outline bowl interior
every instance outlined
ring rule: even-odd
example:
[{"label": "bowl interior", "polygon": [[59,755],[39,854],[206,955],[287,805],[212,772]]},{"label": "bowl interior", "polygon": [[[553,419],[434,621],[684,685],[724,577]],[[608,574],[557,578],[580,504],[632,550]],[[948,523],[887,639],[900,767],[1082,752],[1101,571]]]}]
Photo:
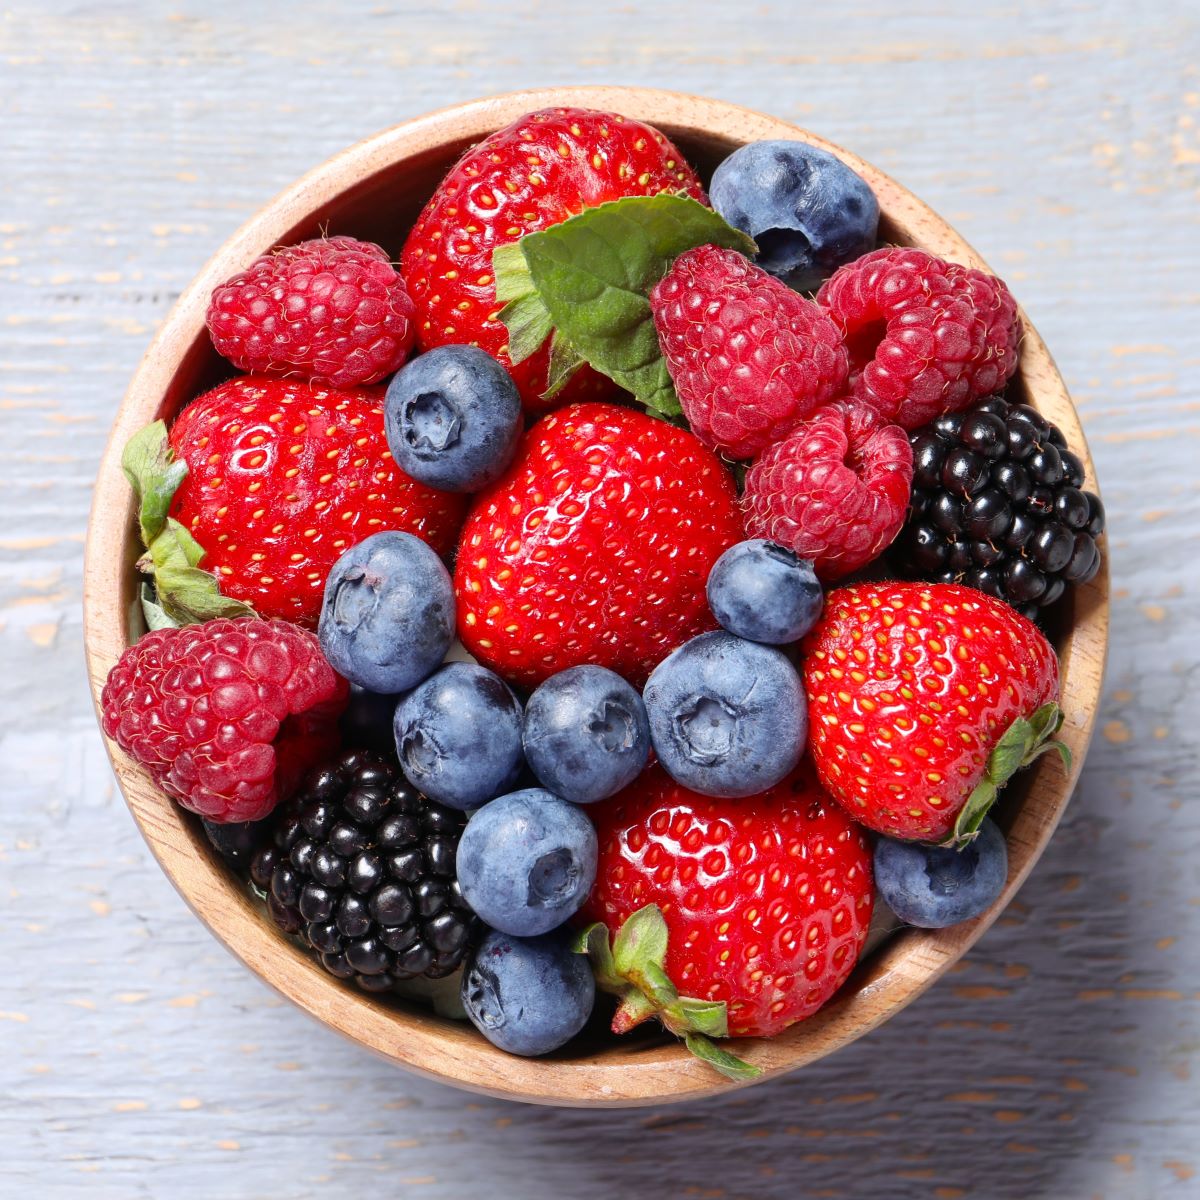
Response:
[{"label": "bowl interior", "polygon": [[[157,416],[170,420],[189,399],[236,372],[213,352],[202,322],[210,288],[274,245],[323,234],[350,234],[380,243],[397,259],[405,234],[440,178],[467,146],[523,112],[555,103],[608,108],[651,121],[671,137],[706,180],[720,160],[745,140],[796,136],[837,151],[873,184],[882,204],[881,241],[920,245],[957,261],[983,265],[957,234],[916,199],[870,165],[784,122],[714,101],[640,89],[590,88],[528,93],[465,105],[398,127],[346,151],[290,188],[229,241],[180,300],[140,368],[120,411],[99,477],[89,536],[86,593],[86,639],[94,693],[136,629],[134,563],[139,553],[130,497],[118,470],[121,445],[134,430]],[[379,1000],[336,982],[279,933],[210,847],[198,823],[155,791],[142,770],[110,745],[114,766],[127,800],[161,865],[202,920],[262,978],[321,1020],[394,1061],[459,1086],[527,1100],[588,1106],[654,1103],[717,1092],[734,1086],[690,1059],[673,1041],[648,1031],[617,1040],[607,1035],[600,1015],[571,1047],[545,1060],[521,1061],[492,1048],[467,1025],[440,1019],[420,1004]],[[902,930],[865,958],[836,999],[816,1016],[768,1042],[743,1043],[736,1048],[770,1075],[811,1061],[869,1030],[918,994],[958,958],[1002,910],[1040,853],[1069,797],[1072,782],[1049,756],[1014,780],[996,814],[1009,839],[1010,879],[1000,902],[979,920],[941,932]],[[1050,624],[1061,657],[1066,738],[1080,767],[1091,731],[1107,643],[1107,569],[1090,584],[1063,597]],[[1021,368],[1011,387],[1057,423],[1084,459],[1092,489],[1096,481],[1073,407],[1044,345],[1027,321]]]}]

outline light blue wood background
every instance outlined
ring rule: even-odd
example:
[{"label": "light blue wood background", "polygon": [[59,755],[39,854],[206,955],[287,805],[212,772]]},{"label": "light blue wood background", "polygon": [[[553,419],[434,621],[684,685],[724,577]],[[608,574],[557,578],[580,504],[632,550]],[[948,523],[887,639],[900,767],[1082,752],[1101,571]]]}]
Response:
[{"label": "light blue wood background", "polygon": [[[18,1197],[411,1196],[793,1198],[1189,1197],[1200,1194],[1196,1083],[1200,824],[1197,765],[1200,305],[1200,47],[1195,8],[1185,2],[741,4],[670,0],[655,4],[460,3],[18,3],[0,14],[0,1169],[0,1195]],[[91,481],[111,414],[156,324],[211,250],[278,188],[346,143],[428,109],[489,92],[556,82],[642,83],[706,93],[795,119],[876,162],[933,204],[1006,276],[1057,355],[1089,431],[1111,517],[1115,596],[1110,670],[1097,740],[1066,821],[1014,907],[951,977],[876,1034],[797,1076],[732,1099],[655,1112],[553,1112],[470,1098],[386,1067],[283,1005],[213,942],[158,872],[113,786],[84,688],[79,607],[81,553]]]}]

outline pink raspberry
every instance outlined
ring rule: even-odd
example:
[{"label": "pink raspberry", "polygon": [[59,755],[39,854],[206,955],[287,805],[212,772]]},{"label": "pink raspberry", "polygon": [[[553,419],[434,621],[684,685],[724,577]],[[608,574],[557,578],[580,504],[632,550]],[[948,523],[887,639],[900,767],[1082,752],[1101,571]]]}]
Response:
[{"label": "pink raspberry", "polygon": [[103,732],[147,769],[159,787],[186,809],[219,823],[259,820],[268,815],[308,770],[339,747],[338,718],[348,699],[348,685],[326,662],[314,634],[280,620],[224,619],[151,632],[127,649],[109,674],[100,699]]},{"label": "pink raspberry", "polygon": [[1006,285],[996,277],[943,260],[914,248],[884,248],[870,253],[840,268],[821,286],[816,302],[826,307],[843,334],[850,353],[852,394],[908,431],[1000,390],[1017,368],[1020,325],[1015,302]]},{"label": "pink raspberry", "polygon": [[735,459],[751,458],[841,392],[847,380],[848,360],[837,328],[824,311],[735,252],[707,245],[683,253],[649,294],[658,338],[684,412],[694,433],[707,445]]},{"label": "pink raspberry", "polygon": [[415,338],[414,308],[402,279],[381,247],[348,237],[310,240],[263,255],[246,270],[214,289],[205,319],[218,352],[246,373],[285,376],[338,389],[375,383],[398,369],[408,356]]},{"label": "pink raspberry", "polygon": [[885,424],[874,412],[857,405],[831,404],[765,451],[747,471],[743,501],[747,511],[746,536],[767,538],[814,562],[817,574],[824,580],[837,579],[873,561],[895,538],[904,522],[912,482],[912,452],[907,436],[898,426]]}]

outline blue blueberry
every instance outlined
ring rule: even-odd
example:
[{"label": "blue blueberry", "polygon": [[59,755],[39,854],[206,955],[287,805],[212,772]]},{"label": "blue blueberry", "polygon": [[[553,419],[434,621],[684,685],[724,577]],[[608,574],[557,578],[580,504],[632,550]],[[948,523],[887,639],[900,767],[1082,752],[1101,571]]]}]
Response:
[{"label": "blue blueberry", "polygon": [[410,782],[432,800],[463,810],[477,807],[510,788],[520,774],[523,761],[521,741],[522,716],[520,703],[510,687],[497,676],[477,664],[450,662],[406,696],[398,704],[394,721],[395,743],[401,767]]},{"label": "blue blueberry", "polygon": [[716,168],[709,191],[712,206],[731,224],[752,236],[759,246],[757,264],[798,290],[813,289],[839,266],[875,249],[879,214],[878,202],[868,183],[835,156],[802,142],[782,140],[753,142],[738,149]]},{"label": "blue blueberry", "polygon": [[711,570],[707,584],[707,597],[714,616],[727,631],[745,639],[768,644],[782,644],[794,642],[806,634],[817,621],[823,606],[823,593],[812,564],[773,542],[757,539],[735,544],[722,554]]},{"label": "blue blueberry", "polygon": [[633,781],[645,765],[650,749],[649,727],[642,698],[626,681],[612,671],[595,665],[580,665],[558,673],[536,688],[526,706],[523,740],[526,759],[544,787],[575,803],[587,804],[609,797]]},{"label": "blue blueberry", "polygon": [[489,927],[520,937],[533,937],[560,926],[582,906],[593,883],[597,867],[598,844],[594,828],[582,809],[543,789],[531,788],[499,797],[472,814],[458,844],[457,877],[466,902]]},{"label": "blue blueberry", "polygon": [[804,750],[808,725],[805,693],[795,668],[781,651],[719,631],[696,636],[668,656],[651,674],[644,693],[653,745],[661,765],[677,782],[706,795],[736,798],[761,792],[786,777],[797,765]]},{"label": "blue blueberry", "polygon": [[525,939],[493,931],[484,937],[462,979],[462,1003],[470,1020],[489,1041],[507,1052],[529,1057],[547,1054],[563,1045],[581,1031],[591,1015],[595,996],[594,978],[586,957],[571,951],[568,937],[560,933]]},{"label": "blue blueberry", "polygon": [[498,479],[512,461],[522,427],[520,395],[510,375],[497,361],[481,349],[466,345],[447,345],[433,349],[409,362],[395,376],[388,387],[385,402],[386,437],[394,460],[409,476],[432,487],[455,492],[473,492]]},{"label": "blue blueberry", "polygon": [[874,875],[879,895],[903,922],[919,927],[937,929],[975,918],[987,910],[1000,895],[1007,877],[1007,852],[1005,838],[994,822],[985,818],[975,839],[960,850],[880,837],[874,849]]},{"label": "blue blueberry", "polygon": [[455,625],[455,606],[452,581],[440,557],[424,542],[409,533],[386,531],[372,535],[347,550],[335,563],[326,582],[318,632],[322,650],[334,669],[356,685],[375,693],[398,693],[420,683],[440,664],[451,644]]}]

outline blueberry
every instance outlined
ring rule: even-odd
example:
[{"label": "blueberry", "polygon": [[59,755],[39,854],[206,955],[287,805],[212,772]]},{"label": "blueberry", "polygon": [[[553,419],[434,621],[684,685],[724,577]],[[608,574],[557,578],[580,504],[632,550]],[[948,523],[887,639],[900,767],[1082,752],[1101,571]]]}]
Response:
[{"label": "blueberry", "polygon": [[642,698],[621,676],[597,665],[580,665],[556,674],[536,689],[526,705],[523,740],[526,759],[543,786],[574,803],[591,803],[613,795],[634,780],[646,763],[650,747],[649,727]]},{"label": "blueberry", "polygon": [[411,534],[387,530],[373,535],[347,550],[334,565],[326,583],[318,633],[323,653],[337,672],[372,693],[396,693],[412,687],[428,676],[443,659],[453,639],[455,612],[452,581],[442,561],[428,545]]},{"label": "blueberry", "polygon": [[500,797],[473,813],[460,839],[456,860],[458,880],[466,902],[488,926],[519,937],[530,937],[550,931],[565,922],[584,903],[596,875],[598,849],[595,828],[580,808],[544,789],[531,788]]},{"label": "blueberry", "polygon": [[875,248],[879,213],[878,201],[868,184],[836,156],[802,142],[782,140],[753,142],[737,150],[716,168],[709,191],[712,206],[731,224],[749,234],[759,244],[758,265],[797,289],[813,289],[839,266]]},{"label": "blueberry", "polygon": [[767,540],[756,539],[734,544],[719,557],[708,576],[707,597],[714,616],[725,629],[739,637],[761,643],[780,644],[795,642],[813,627],[823,608],[823,592],[810,562]]},{"label": "blueberry", "polygon": [[795,668],[781,651],[719,631],[700,635],[673,652],[652,673],[644,692],[653,745],[663,768],[679,782],[703,794],[725,797],[749,796],[775,785],[794,769],[804,750],[808,724],[805,694]]},{"label": "blueberry", "polygon": [[471,1021],[490,1042],[507,1052],[525,1056],[544,1055],[562,1046],[582,1030],[592,1012],[595,990],[593,976],[585,956],[571,952],[568,939],[561,933],[526,939],[491,931],[482,941],[462,979],[462,1003]]},{"label": "blueberry", "polygon": [[520,395],[510,375],[497,361],[481,349],[466,345],[447,345],[431,350],[406,364],[395,376],[388,387],[385,402],[385,421],[388,444],[395,462],[411,477],[429,486],[455,492],[473,492],[495,481],[511,463],[522,428]]},{"label": "blueberry", "polygon": [[516,781],[523,763],[521,706],[512,690],[495,674],[475,664],[452,661],[402,699],[395,712],[395,743],[401,766],[411,783],[429,798],[457,809],[475,808],[508,789]]},{"label": "blueberry", "polygon": [[991,819],[984,819],[977,838],[960,850],[880,837],[876,843],[874,854],[875,882],[881,897],[903,922],[923,928],[941,928],[976,917],[988,909],[1000,894],[1007,878],[1007,852],[1004,836]]}]

